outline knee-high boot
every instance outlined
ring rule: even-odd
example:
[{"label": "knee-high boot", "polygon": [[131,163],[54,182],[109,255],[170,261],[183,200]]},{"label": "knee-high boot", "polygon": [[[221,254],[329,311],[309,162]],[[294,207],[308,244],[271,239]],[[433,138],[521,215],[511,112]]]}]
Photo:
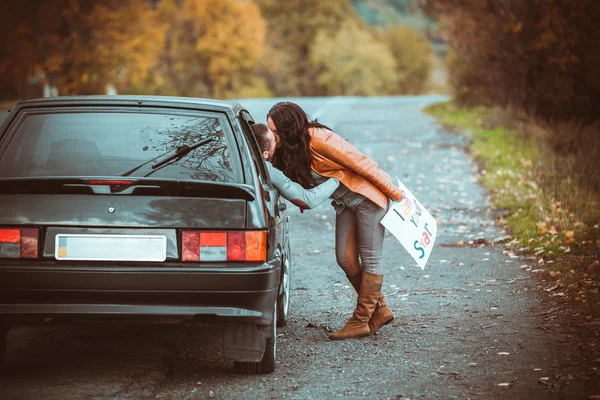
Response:
[{"label": "knee-high boot", "polygon": [[334,340],[363,337],[368,336],[371,332],[369,322],[375,310],[381,290],[382,285],[383,275],[369,273],[363,271],[360,288],[358,296],[357,304],[352,316],[341,330],[331,334],[329,338]]},{"label": "knee-high boot", "polygon": [[[382,327],[388,324],[394,320],[394,316],[390,308],[388,307],[386,302],[382,293],[380,293],[376,307],[374,312],[369,322],[369,326],[371,333],[375,333]],[[351,276],[346,276],[358,294],[360,293],[360,289],[362,278],[362,270],[358,274]]]}]

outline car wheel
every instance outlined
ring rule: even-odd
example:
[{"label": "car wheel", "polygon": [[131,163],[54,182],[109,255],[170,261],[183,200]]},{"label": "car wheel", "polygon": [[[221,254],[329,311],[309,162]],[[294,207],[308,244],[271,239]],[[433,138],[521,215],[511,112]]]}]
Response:
[{"label": "car wheel", "polygon": [[277,324],[277,317],[278,303],[276,300],[274,307],[273,321],[271,327],[271,337],[266,340],[265,351],[262,360],[259,362],[244,362],[234,361],[234,367],[236,372],[244,374],[265,374],[272,373],[275,369],[275,365],[277,345],[277,334],[276,330]]},{"label": "car wheel", "polygon": [[289,254],[289,250],[286,257],[284,255],[283,264],[283,269],[281,285],[282,285],[282,292],[278,298],[277,319],[277,326],[282,327],[286,326],[288,322],[290,296],[291,268],[291,264]]}]

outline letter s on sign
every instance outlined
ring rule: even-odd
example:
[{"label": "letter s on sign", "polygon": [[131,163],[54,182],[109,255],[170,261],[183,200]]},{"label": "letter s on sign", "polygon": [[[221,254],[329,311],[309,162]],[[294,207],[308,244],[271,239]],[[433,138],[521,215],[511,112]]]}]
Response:
[{"label": "letter s on sign", "polygon": [[419,246],[418,247],[419,241],[415,240],[414,245],[415,250],[422,252],[419,258],[419,259],[423,259],[425,255],[425,252],[423,248]]}]

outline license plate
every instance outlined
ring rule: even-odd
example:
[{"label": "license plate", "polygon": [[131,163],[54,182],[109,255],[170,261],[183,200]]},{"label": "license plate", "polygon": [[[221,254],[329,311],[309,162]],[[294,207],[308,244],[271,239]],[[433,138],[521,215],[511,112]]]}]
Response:
[{"label": "license plate", "polygon": [[116,261],[148,261],[161,262],[166,260],[167,244],[166,236],[162,235],[113,235],[91,234],[56,234],[55,253],[55,259],[60,260]]}]

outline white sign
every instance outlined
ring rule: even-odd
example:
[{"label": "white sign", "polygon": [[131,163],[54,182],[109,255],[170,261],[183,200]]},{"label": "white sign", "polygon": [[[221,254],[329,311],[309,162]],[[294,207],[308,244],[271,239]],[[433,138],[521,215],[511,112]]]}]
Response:
[{"label": "white sign", "polygon": [[404,191],[404,198],[399,202],[393,202],[381,222],[388,231],[393,234],[400,243],[409,253],[415,260],[420,267],[424,269],[433,248],[437,233],[437,223],[435,219],[406,187],[398,180],[398,187]]}]

